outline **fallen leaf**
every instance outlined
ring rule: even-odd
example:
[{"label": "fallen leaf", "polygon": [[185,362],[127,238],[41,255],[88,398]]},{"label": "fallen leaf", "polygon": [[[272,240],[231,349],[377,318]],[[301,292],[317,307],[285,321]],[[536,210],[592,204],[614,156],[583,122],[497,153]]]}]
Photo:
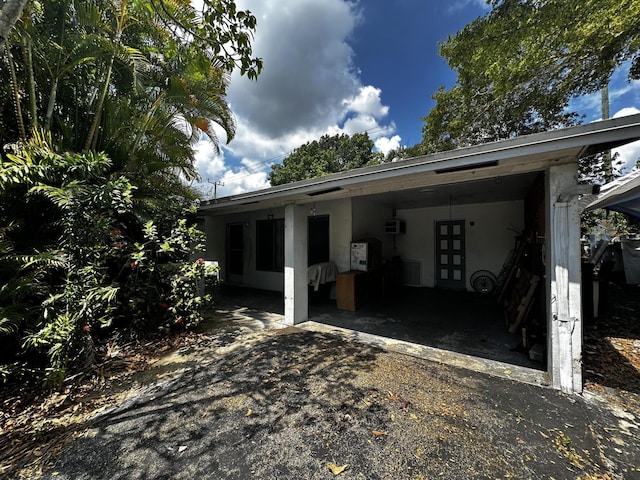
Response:
[{"label": "fallen leaf", "polygon": [[419,418],[414,414],[412,413],[411,412],[410,417],[411,419],[416,420]]},{"label": "fallen leaf", "polygon": [[513,372],[512,371],[508,369],[503,372],[507,375],[509,375]]},{"label": "fallen leaf", "polygon": [[338,466],[330,462],[327,466],[331,472],[335,475],[338,475],[342,473],[347,469],[349,465],[347,464],[340,466]]},{"label": "fallen leaf", "polygon": [[249,408],[246,414],[247,417],[251,416],[253,412],[252,413],[252,409]]},{"label": "fallen leaf", "polygon": [[181,453],[187,449],[187,446],[178,446],[178,453]]},{"label": "fallen leaf", "polygon": [[387,436],[388,434],[389,433],[382,431],[374,430],[372,431],[373,435],[378,436]]},{"label": "fallen leaf", "polygon": [[401,404],[401,408],[406,411],[409,407],[412,404],[408,401],[403,401]]}]

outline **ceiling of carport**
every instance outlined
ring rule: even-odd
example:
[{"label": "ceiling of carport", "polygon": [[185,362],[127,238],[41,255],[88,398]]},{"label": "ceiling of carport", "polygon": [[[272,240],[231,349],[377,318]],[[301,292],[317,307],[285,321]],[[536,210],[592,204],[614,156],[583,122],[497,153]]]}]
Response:
[{"label": "ceiling of carport", "polygon": [[363,196],[359,198],[365,201],[370,201],[396,209],[409,209],[441,206],[486,203],[520,200],[524,199],[538,176],[541,172],[529,172],[529,173],[505,176],[499,176],[480,180],[424,187]]}]

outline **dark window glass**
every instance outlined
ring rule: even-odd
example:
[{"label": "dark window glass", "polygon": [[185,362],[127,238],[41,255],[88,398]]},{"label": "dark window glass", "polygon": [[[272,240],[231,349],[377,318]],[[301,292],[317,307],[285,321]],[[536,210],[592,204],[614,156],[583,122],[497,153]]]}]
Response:
[{"label": "dark window glass", "polygon": [[308,265],[312,265],[318,263],[330,261],[330,252],[329,215],[324,216],[313,216],[308,218]]},{"label": "dark window glass", "polygon": [[262,271],[284,272],[284,219],[274,219],[272,220],[260,220],[256,222],[256,269]]}]

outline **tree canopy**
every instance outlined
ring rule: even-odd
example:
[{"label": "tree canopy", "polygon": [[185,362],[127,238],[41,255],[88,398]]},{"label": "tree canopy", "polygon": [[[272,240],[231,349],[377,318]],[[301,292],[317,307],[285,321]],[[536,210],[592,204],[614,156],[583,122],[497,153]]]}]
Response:
[{"label": "tree canopy", "polygon": [[273,164],[269,177],[272,186],[284,184],[377,164],[383,161],[382,154],[373,152],[374,143],[369,137],[367,133],[358,133],[351,136],[344,134],[338,134],[333,136],[325,135],[318,140],[311,141],[297,148],[287,157],[283,160],[282,164]]},{"label": "tree canopy", "polygon": [[95,347],[115,333],[136,335],[195,326],[201,319],[200,309],[209,299],[195,287],[208,267],[202,258],[193,260],[202,250],[203,233],[196,227],[194,194],[183,181],[196,176],[192,144],[204,135],[217,142],[213,126],[220,125],[231,139],[235,131],[234,119],[225,97],[230,72],[236,68],[252,79],[258,75],[263,62],[252,56],[251,39],[257,21],[250,12],[237,10],[233,0],[206,0],[197,11],[188,0],[44,0],[29,2],[0,49],[0,297],[0,382],[28,385],[33,380],[55,388],[69,371],[90,367],[101,350]]},{"label": "tree canopy", "polygon": [[614,71],[621,66],[629,67],[629,79],[640,78],[640,2],[629,0],[491,0],[492,10],[486,15],[478,18],[441,44],[440,53],[457,74],[457,84],[449,90],[441,88],[433,97],[437,104],[424,119],[423,136],[420,148],[424,153],[455,148],[579,123],[579,115],[568,110],[569,100],[577,96],[595,92],[607,85]]},{"label": "tree canopy", "polygon": [[145,178],[156,175],[194,177],[192,143],[205,134],[217,144],[213,123],[220,125],[231,140],[235,132],[235,121],[224,99],[230,72],[236,67],[250,78],[256,78],[262,66],[261,60],[252,56],[251,39],[257,20],[247,11],[239,11],[232,0],[205,0],[201,10],[196,10],[188,0],[155,1],[105,0],[92,1],[48,0],[29,4],[7,40],[4,54],[0,60],[0,145],[26,139],[33,127],[50,132],[58,148],[71,151],[104,151],[112,159],[114,171],[126,171],[129,177]]}]

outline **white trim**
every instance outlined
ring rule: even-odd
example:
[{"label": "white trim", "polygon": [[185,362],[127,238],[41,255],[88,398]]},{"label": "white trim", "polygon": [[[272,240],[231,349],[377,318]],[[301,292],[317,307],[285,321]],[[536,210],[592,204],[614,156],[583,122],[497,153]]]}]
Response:
[{"label": "white trim", "polygon": [[[203,202],[199,212],[203,214],[226,210],[232,207],[251,206],[260,201],[292,198],[298,195],[308,195],[327,189],[335,188],[348,189],[369,182],[388,180],[397,177],[405,177],[421,173],[435,172],[436,170],[478,166],[493,161],[513,163],[519,158],[542,157],[547,160],[568,163],[585,154],[587,147],[596,147],[602,145],[601,150],[610,149],[612,144],[624,144],[640,138],[640,114],[561,129],[470,147],[370,167],[362,168],[238,195],[220,198],[215,203]],[[537,165],[528,171],[539,170],[541,166]],[[330,198],[331,193],[321,198]]]}]

